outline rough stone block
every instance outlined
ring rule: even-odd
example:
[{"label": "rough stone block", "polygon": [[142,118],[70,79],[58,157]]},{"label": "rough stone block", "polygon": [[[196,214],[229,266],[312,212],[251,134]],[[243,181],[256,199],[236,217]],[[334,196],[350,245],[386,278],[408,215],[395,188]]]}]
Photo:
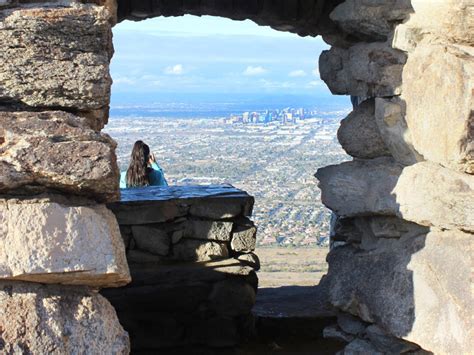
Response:
[{"label": "rough stone block", "polygon": [[366,336],[375,347],[380,351],[384,353],[395,354],[402,354],[412,352],[420,349],[417,345],[402,340],[394,337],[384,332],[381,328],[376,325],[370,325],[366,330]]},{"label": "rough stone block", "polygon": [[237,199],[233,204],[231,200],[221,199],[216,199],[208,198],[210,199],[203,200],[198,203],[192,204],[189,211],[190,215],[196,217],[201,218],[205,218],[214,220],[235,218],[241,215],[247,215],[248,211],[247,204],[242,205]]},{"label": "rough stone block", "polygon": [[47,283],[54,283],[76,285],[85,285],[97,287],[115,287],[127,284],[131,280],[126,260],[124,247],[117,223],[112,213],[102,205],[70,206],[48,201],[22,201],[0,200],[0,278]]},{"label": "rough stone block", "polygon": [[441,231],[433,230],[426,235],[397,239],[387,239],[379,243],[376,250],[364,253],[354,247],[346,246],[333,249],[328,256],[329,272],[325,280],[329,285],[330,293],[329,300],[335,307],[355,315],[368,322],[375,323],[391,335],[419,345],[425,350],[443,353],[468,353],[473,347],[473,336],[472,311],[474,304],[470,280],[473,266],[472,253],[472,235],[458,231]]},{"label": "rough stone block", "polygon": [[358,318],[354,316],[349,314],[342,313],[338,315],[337,320],[338,325],[345,333],[353,335],[358,336],[363,334],[367,326],[367,325]]},{"label": "rough stone block", "polygon": [[84,119],[71,114],[59,111],[47,112],[0,112],[0,164],[2,171],[0,179],[0,192],[7,193],[13,191],[21,190],[22,196],[30,190],[36,194],[41,188],[59,190],[74,194],[88,196],[100,201],[113,201],[119,199],[119,172],[116,160],[115,150],[116,144],[108,135],[95,132],[87,126]]},{"label": "rough stone block", "polygon": [[233,224],[232,222],[211,221],[197,220],[191,220],[186,223],[186,228],[184,233],[184,237],[197,239],[208,240],[226,241],[230,241],[231,237],[231,232]]},{"label": "rough stone block", "polygon": [[396,203],[392,191],[395,186],[402,172],[402,166],[398,164],[391,158],[378,158],[370,160],[359,160],[348,162],[319,169],[316,174],[322,194],[321,196],[322,202],[339,216],[352,216],[372,214],[377,214],[394,215],[396,211]]},{"label": "rough stone block", "polygon": [[457,44],[469,46],[474,46],[474,21],[473,19],[474,7],[471,0],[445,0],[441,1],[419,0],[411,0],[411,5],[415,12],[410,16],[409,20],[401,25],[397,26],[393,42],[394,47],[407,51],[414,49],[418,44],[422,43]]},{"label": "rough stone block", "polygon": [[414,148],[427,160],[433,161],[454,170],[474,174],[474,47],[448,46],[432,46],[418,46],[414,52],[410,53],[409,58],[403,72],[403,93],[401,97],[406,104],[406,122],[411,135]]},{"label": "rough stone block", "polygon": [[219,315],[224,316],[230,316],[230,317],[249,314],[256,301],[256,293],[252,286],[243,280],[235,279],[227,279],[215,284],[213,289],[209,297],[209,307]]},{"label": "rough stone block", "polygon": [[380,0],[376,1],[358,0],[346,0],[339,5],[331,12],[330,17],[345,33],[364,39],[386,40],[391,31],[393,31],[394,23],[401,22],[406,19],[413,10],[409,0]]},{"label": "rough stone block", "polygon": [[348,94],[360,97],[379,97],[399,95],[401,93],[403,68],[407,58],[406,54],[398,50],[393,49],[386,43],[374,42],[376,43],[363,43],[357,44],[347,49],[334,47],[329,50],[322,53],[319,60],[319,67],[321,77],[326,83],[333,94],[344,95]]},{"label": "rough stone block", "polygon": [[423,162],[404,168],[389,158],[378,158],[373,160],[348,162],[319,169],[315,176],[319,179],[319,186],[322,191],[322,202],[340,216],[352,217],[375,214],[397,216],[406,220],[425,226],[435,226],[448,229],[474,230],[474,206],[472,202],[474,187],[474,176],[453,171],[429,162]]},{"label": "rough stone block", "polygon": [[366,100],[360,105],[350,114],[343,120],[337,134],[339,142],[345,151],[353,157],[369,159],[378,157],[391,155],[381,136],[380,132],[375,120],[375,105],[374,100]]},{"label": "rough stone block", "polygon": [[205,241],[190,239],[182,239],[179,243],[173,246],[173,257],[175,260],[186,261],[198,261],[196,262],[227,258],[229,256],[229,252],[226,244],[209,241]]},{"label": "rough stone block", "polygon": [[240,224],[236,223],[232,232],[231,249],[236,252],[250,252],[255,250],[256,244],[256,237],[257,229],[253,223],[249,220]]},{"label": "rough stone block", "polygon": [[136,248],[142,251],[148,252],[152,254],[164,256],[168,255],[170,251],[170,245],[171,241],[169,236],[164,230],[157,227],[142,225],[136,225],[131,227],[132,228],[133,238],[136,244]]},{"label": "rough stone block", "polygon": [[234,218],[238,216],[251,216],[254,198],[243,191],[228,185],[212,185],[206,186],[199,185],[195,186],[184,186],[152,187],[133,189],[121,189],[121,202],[112,203],[107,206],[117,215],[119,225],[147,224],[168,222],[180,217],[189,216],[199,219],[217,220]]},{"label": "rough stone block", "polygon": [[[109,105],[111,78],[109,72],[109,63],[112,53],[112,35],[108,12],[105,8],[90,4],[84,5],[76,4],[70,7],[58,6],[43,7],[40,5],[16,8],[0,12],[0,63],[0,101],[19,103],[34,107],[58,107],[83,111],[92,111],[105,108]],[[102,121],[96,123],[99,128],[106,124],[107,117],[101,117]]]},{"label": "rough stone block", "polygon": [[256,271],[258,271],[260,268],[260,261],[257,255],[253,253],[249,253],[247,254],[243,254],[238,256],[237,259],[246,265],[250,266],[251,267]]},{"label": "rough stone block", "polygon": [[383,141],[393,157],[396,161],[404,165],[411,165],[424,160],[424,159],[416,150],[413,145],[413,139],[405,120],[405,111],[406,113],[405,103],[398,98],[384,99],[386,98],[375,98],[375,120]]},{"label": "rough stone block", "polygon": [[129,337],[120,324],[114,309],[104,297],[86,288],[78,287],[51,285],[43,285],[19,282],[0,282],[0,315],[1,343],[2,353],[11,354],[49,354],[53,353],[62,354],[87,353],[94,354],[120,354],[125,355],[130,352]]},{"label": "rough stone block", "polygon": [[333,339],[340,342],[347,343],[352,342],[350,341],[354,340],[354,336],[346,333],[340,329],[337,325],[333,325],[327,327],[323,329],[323,337],[326,339]]}]

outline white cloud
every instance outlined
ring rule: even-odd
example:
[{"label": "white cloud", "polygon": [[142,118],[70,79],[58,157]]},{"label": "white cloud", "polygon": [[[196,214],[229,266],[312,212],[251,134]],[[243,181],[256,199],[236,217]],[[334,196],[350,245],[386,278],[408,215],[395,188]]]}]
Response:
[{"label": "white cloud", "polygon": [[164,73],[170,75],[182,75],[184,72],[184,68],[182,64],[177,64],[173,66],[169,66],[165,68]]},{"label": "white cloud", "polygon": [[305,77],[307,75],[305,71],[303,70],[294,70],[292,71],[288,74],[290,78],[291,77]]},{"label": "white cloud", "polygon": [[264,74],[268,71],[267,70],[261,66],[248,66],[243,73],[244,75],[249,76],[256,76]]},{"label": "white cloud", "polygon": [[313,70],[312,71],[313,75],[319,79],[320,77],[319,67],[317,65],[316,68]]},{"label": "white cloud", "polygon": [[314,80],[308,83],[308,87],[312,87],[323,86],[323,82],[318,80]]},{"label": "white cloud", "polygon": [[132,78],[124,76],[120,76],[115,78],[114,77],[113,82],[114,84],[119,85],[123,84],[124,85],[135,85],[135,83],[136,83],[134,78]]}]

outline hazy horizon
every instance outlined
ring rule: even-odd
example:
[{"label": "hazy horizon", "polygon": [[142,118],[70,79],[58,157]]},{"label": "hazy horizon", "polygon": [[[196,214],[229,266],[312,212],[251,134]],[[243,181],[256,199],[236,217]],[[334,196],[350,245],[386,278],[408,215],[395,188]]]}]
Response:
[{"label": "hazy horizon", "polygon": [[115,53],[111,66],[111,72],[114,83],[112,89],[112,105],[119,105],[125,103],[146,103],[166,101],[178,95],[180,100],[188,100],[194,96],[212,100],[213,96],[219,98],[223,95],[251,98],[256,95],[269,97],[276,96],[325,98],[337,101],[320,78],[317,61],[322,50],[329,48],[320,38],[303,37],[285,32],[279,32],[268,27],[261,27],[250,21],[234,21],[227,19],[207,16],[199,17],[187,15],[182,17],[170,18],[158,18],[137,22],[125,21],[114,28],[114,41]]}]

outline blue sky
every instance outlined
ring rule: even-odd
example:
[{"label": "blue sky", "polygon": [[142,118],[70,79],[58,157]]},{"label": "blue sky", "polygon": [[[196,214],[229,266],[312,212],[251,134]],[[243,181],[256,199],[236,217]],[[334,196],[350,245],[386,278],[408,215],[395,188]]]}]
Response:
[{"label": "blue sky", "polygon": [[320,38],[300,37],[294,34],[276,31],[268,27],[261,27],[250,21],[235,21],[211,16],[197,17],[188,15],[175,18],[159,18],[138,22],[125,21],[114,28],[114,39],[115,53],[112,63],[111,70],[114,81],[113,94],[193,93],[278,94],[312,94],[316,97],[331,97],[330,92],[320,79],[317,63],[320,52],[328,47]]}]

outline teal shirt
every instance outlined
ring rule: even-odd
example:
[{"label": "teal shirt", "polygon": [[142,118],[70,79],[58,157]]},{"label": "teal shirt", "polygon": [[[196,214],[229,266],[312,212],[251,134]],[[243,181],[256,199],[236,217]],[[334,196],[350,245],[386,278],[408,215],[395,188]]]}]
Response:
[{"label": "teal shirt", "polygon": [[[161,168],[157,163],[152,163],[151,166],[152,171],[150,173],[149,178],[150,182],[150,186],[168,186],[168,184],[164,176],[163,170]],[[120,176],[120,188],[127,188],[126,181],[126,172],[122,172]]]}]

